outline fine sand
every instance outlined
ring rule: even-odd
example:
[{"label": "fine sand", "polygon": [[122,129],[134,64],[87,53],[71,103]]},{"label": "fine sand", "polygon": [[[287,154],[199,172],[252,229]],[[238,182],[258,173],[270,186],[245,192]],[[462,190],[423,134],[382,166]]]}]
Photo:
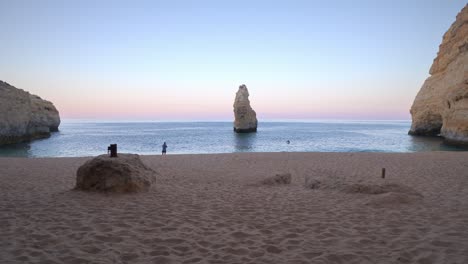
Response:
[{"label": "fine sand", "polygon": [[[143,161],[159,173],[155,187],[150,192],[134,194],[101,194],[73,190],[77,168],[89,158],[0,158],[0,263],[449,263],[468,264],[468,152],[432,152],[397,154],[375,153],[263,153],[192,155],[142,156]],[[279,184],[266,178],[291,172],[291,184]],[[381,170],[386,167],[386,179],[381,179]]]}]

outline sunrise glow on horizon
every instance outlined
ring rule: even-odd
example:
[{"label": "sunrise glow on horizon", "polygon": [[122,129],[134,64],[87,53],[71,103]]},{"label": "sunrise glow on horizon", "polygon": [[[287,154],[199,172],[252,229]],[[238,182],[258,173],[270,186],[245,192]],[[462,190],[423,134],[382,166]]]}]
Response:
[{"label": "sunrise glow on horizon", "polygon": [[395,1],[384,3],[369,0],[343,1],[332,3],[325,1],[239,1],[229,3],[220,1],[143,1],[129,2],[107,1],[79,1],[75,2],[49,1],[0,1],[0,34],[4,40],[0,49],[0,79],[53,102],[64,119],[131,119],[154,120],[229,120],[233,118],[232,107],[239,84],[246,84],[250,93],[250,102],[260,119],[287,119],[304,120],[311,119],[410,120],[409,109],[428,72],[440,44],[442,35],[455,19],[455,15],[466,3],[462,1],[433,0],[429,1]]}]

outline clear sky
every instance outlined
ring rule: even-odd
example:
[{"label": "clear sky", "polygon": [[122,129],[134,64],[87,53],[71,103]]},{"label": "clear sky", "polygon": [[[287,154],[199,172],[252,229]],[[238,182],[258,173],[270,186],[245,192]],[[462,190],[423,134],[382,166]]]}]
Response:
[{"label": "clear sky", "polygon": [[409,109],[430,68],[444,34],[466,2],[465,0],[400,0],[386,1],[374,0],[242,1],[177,1],[46,1],[0,0],[0,79],[54,102],[63,118],[136,119],[159,120],[232,120],[232,104],[239,84],[246,84],[249,89],[251,102],[260,120],[265,119],[410,119]]}]

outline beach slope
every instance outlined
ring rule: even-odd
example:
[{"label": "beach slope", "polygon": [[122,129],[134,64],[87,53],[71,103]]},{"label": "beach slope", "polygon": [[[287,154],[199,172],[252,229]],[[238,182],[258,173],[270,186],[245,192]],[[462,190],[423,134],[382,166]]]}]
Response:
[{"label": "beach slope", "polygon": [[[428,153],[264,153],[193,155],[142,156],[144,163],[160,174],[153,189],[147,192],[134,194],[108,194],[78,191],[74,190],[76,169],[90,158],[0,158],[0,263],[468,263],[468,152],[432,152]],[[291,173],[291,184],[266,184],[266,178],[285,173]],[[382,179],[382,168],[386,169],[385,179]]]}]

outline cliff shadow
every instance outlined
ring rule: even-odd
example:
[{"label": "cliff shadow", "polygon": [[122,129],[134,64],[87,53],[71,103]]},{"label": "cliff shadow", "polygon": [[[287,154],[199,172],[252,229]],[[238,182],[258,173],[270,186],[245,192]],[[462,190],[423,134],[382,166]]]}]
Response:
[{"label": "cliff shadow", "polygon": [[31,147],[29,142],[21,142],[23,143],[10,144],[2,146],[0,146],[0,157],[30,157],[32,156],[30,152]]},{"label": "cliff shadow", "polygon": [[464,151],[468,150],[467,148],[462,146],[456,145],[451,145],[446,142],[443,137],[437,136],[410,136],[410,145],[408,151],[414,152],[435,151]]}]

